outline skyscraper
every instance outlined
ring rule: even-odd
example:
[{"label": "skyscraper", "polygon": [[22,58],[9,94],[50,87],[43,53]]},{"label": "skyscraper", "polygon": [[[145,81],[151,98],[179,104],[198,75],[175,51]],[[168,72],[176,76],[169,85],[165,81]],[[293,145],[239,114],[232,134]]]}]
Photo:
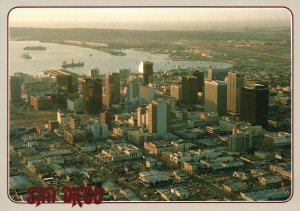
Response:
[{"label": "skyscraper", "polygon": [[56,78],[57,88],[57,94],[60,95],[67,95],[67,94],[72,92],[72,76],[67,74],[57,74]]},{"label": "skyscraper", "polygon": [[99,123],[106,124],[108,125],[108,129],[111,130],[112,130],[112,114],[108,109],[107,111],[100,113],[99,119]]},{"label": "skyscraper", "polygon": [[21,101],[21,78],[17,76],[11,76],[10,79],[10,98],[11,102],[17,102]]},{"label": "skyscraper", "polygon": [[148,104],[147,108],[148,110],[148,132],[151,134],[155,133],[161,135],[168,133],[170,130],[170,120],[171,110],[170,105],[167,101],[160,99],[157,100],[152,102]]},{"label": "skyscraper", "polygon": [[198,92],[203,92],[204,88],[204,73],[203,71],[199,71],[197,70],[193,72],[193,76],[197,77],[198,81]]},{"label": "skyscraper", "polygon": [[178,101],[181,101],[182,99],[182,85],[171,85],[170,88],[170,96],[174,98]]},{"label": "skyscraper", "polygon": [[127,85],[127,100],[128,102],[132,102],[133,101],[135,97],[139,96],[139,92],[140,86],[139,88],[139,83],[134,81],[135,82],[129,82]]},{"label": "skyscraper", "polygon": [[91,78],[98,78],[99,76],[99,68],[92,68],[90,71]]},{"label": "skyscraper", "polygon": [[143,73],[144,85],[148,85],[148,84],[153,82],[153,62],[147,61],[145,61],[141,63],[141,65]]},{"label": "skyscraper", "polygon": [[208,68],[208,79],[209,81],[216,80],[224,81],[224,79],[226,76],[228,72],[228,70],[226,69],[214,69],[210,68],[209,70]]},{"label": "skyscraper", "polygon": [[255,84],[255,85],[246,87],[241,89],[241,99],[240,116],[241,120],[247,121],[253,124],[262,126],[265,128],[267,127],[268,119],[268,108],[269,90],[267,85],[266,85]]},{"label": "skyscraper", "polygon": [[193,104],[197,104],[198,102],[198,78],[193,76],[183,76],[182,79],[182,102],[185,104],[189,105]]},{"label": "skyscraper", "polygon": [[144,107],[138,107],[136,111],[137,113],[137,124],[139,127],[142,126],[146,125],[146,108]]},{"label": "skyscraper", "polygon": [[105,105],[106,107],[110,107],[112,105],[119,104],[120,102],[120,80],[119,73],[113,73],[110,75],[107,74],[105,77]]},{"label": "skyscraper", "polygon": [[227,82],[227,112],[232,114],[237,115],[240,113],[240,104],[241,92],[241,88],[242,88],[244,83],[244,79],[243,75],[235,71],[230,71],[229,73],[228,71]]},{"label": "skyscraper", "polygon": [[82,86],[83,86],[83,100],[84,110],[88,112],[89,113],[99,113],[102,109],[102,80],[100,79],[85,79]]},{"label": "skyscraper", "polygon": [[225,115],[227,111],[226,107],[227,105],[227,85],[225,82],[221,81],[205,81],[205,111],[208,112],[217,112],[221,117],[221,115]]}]

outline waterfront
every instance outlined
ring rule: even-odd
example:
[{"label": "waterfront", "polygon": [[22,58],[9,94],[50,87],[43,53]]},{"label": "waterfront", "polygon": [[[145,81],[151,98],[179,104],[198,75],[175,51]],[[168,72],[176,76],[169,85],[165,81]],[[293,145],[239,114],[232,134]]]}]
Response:
[{"label": "waterfront", "polygon": [[[11,75],[17,72],[23,72],[32,75],[40,75],[42,71],[49,69],[60,69],[63,61],[71,62],[72,57],[75,62],[81,61],[85,63],[84,67],[69,68],[69,70],[74,71],[80,74],[88,74],[89,70],[95,67],[99,68],[101,73],[112,72],[117,71],[121,68],[130,68],[132,72],[137,72],[141,61],[149,60],[154,62],[154,71],[164,71],[174,69],[178,63],[181,68],[189,68],[202,67],[207,68],[211,66],[214,68],[224,68],[231,67],[231,64],[222,62],[204,61],[173,61],[165,54],[153,54],[146,52],[131,50],[124,50],[127,56],[114,56],[104,52],[86,48],[68,45],[62,45],[51,43],[41,43],[37,41],[9,41],[9,70]],[[26,51],[23,48],[27,46],[37,46],[40,45],[47,47],[47,50],[43,51]],[[32,59],[28,60],[23,59],[22,56],[25,52],[28,52]]]}]

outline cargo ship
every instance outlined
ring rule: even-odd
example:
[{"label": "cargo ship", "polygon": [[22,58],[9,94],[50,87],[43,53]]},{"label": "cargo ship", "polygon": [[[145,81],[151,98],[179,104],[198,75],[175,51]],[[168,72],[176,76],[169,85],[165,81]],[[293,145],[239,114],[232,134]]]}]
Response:
[{"label": "cargo ship", "polygon": [[40,46],[28,46],[23,49],[25,50],[46,50],[46,47]]},{"label": "cargo ship", "polygon": [[67,61],[64,61],[62,65],[62,68],[75,67],[85,66],[84,65],[84,63],[79,61],[78,63],[77,61],[77,63],[73,61],[73,58],[71,63],[67,63]]},{"label": "cargo ship", "polygon": [[28,53],[24,53],[22,56],[23,59],[32,59],[32,58],[31,55],[30,57]]}]

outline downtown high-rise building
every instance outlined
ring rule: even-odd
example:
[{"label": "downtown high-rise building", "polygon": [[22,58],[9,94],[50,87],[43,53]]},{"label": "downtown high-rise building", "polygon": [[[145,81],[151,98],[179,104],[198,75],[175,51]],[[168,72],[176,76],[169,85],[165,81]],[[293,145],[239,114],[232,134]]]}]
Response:
[{"label": "downtown high-rise building", "polygon": [[173,84],[171,85],[170,86],[170,96],[174,98],[178,101],[181,101],[182,99],[182,85],[177,85]]},{"label": "downtown high-rise building", "polygon": [[[244,152],[248,150],[252,147],[252,134],[248,133],[239,132],[239,133],[234,132],[232,135],[228,136],[228,151],[233,152]],[[232,130],[235,131],[235,129]]]},{"label": "downtown high-rise building", "polygon": [[115,105],[120,103],[120,80],[119,73],[112,73],[111,75],[107,74],[105,77],[105,101],[104,103],[106,107],[110,107],[111,105]]},{"label": "downtown high-rise building", "polygon": [[99,123],[105,124],[108,125],[108,129],[111,130],[112,130],[112,120],[113,116],[111,112],[108,110],[105,111],[101,113],[100,112],[99,119]]},{"label": "downtown high-rise building", "polygon": [[205,111],[208,112],[217,112],[219,116],[225,115],[227,112],[227,85],[225,82],[221,81],[205,81]]},{"label": "downtown high-rise building", "polygon": [[255,84],[251,86],[247,86],[241,89],[241,99],[240,114],[240,118],[241,120],[249,122],[255,125],[260,125],[265,128],[267,127],[268,123],[268,108],[269,94],[269,90],[267,85],[265,85]]},{"label": "downtown high-rise building", "polygon": [[143,70],[141,70],[143,74],[143,81],[144,85],[148,85],[149,83],[153,83],[153,62],[148,61],[144,61],[143,63],[142,61],[140,68]]},{"label": "downtown high-rise building", "polygon": [[197,70],[192,73],[193,75],[193,76],[197,77],[198,81],[198,92],[203,92],[204,90],[204,81],[205,83],[204,77],[204,73],[203,71],[199,71]]},{"label": "downtown high-rise building", "polygon": [[147,125],[146,122],[146,107],[142,106],[141,106],[136,109],[137,117],[137,126],[139,127]]},{"label": "downtown high-rise building", "polygon": [[244,84],[244,76],[241,74],[235,71],[228,72],[226,83],[227,81],[227,112],[234,115],[239,115],[240,111],[240,107],[241,89]]},{"label": "downtown high-rise building", "polygon": [[67,95],[73,91],[72,88],[72,76],[68,74],[57,74],[56,78],[57,88],[57,93],[59,96],[63,95]]},{"label": "downtown high-rise building", "polygon": [[129,82],[127,85],[127,102],[133,102],[135,98],[139,96],[139,91],[140,87],[139,82],[135,81],[131,81],[133,82]]},{"label": "downtown high-rise building", "polygon": [[10,101],[13,102],[17,102],[21,101],[21,78],[17,76],[11,76],[10,79]]},{"label": "downtown high-rise building", "polygon": [[209,70],[208,68],[208,76],[207,80],[211,81],[213,80],[217,80],[224,81],[225,78],[228,72],[228,69],[214,69],[210,68]]},{"label": "downtown high-rise building", "polygon": [[83,91],[82,89],[83,101],[83,106],[85,111],[89,113],[99,113],[102,109],[102,80],[100,79],[85,79],[85,80],[82,85]]},{"label": "downtown high-rise building", "polygon": [[98,78],[99,76],[99,68],[93,68],[90,70],[90,74],[91,78]]},{"label": "downtown high-rise building", "polygon": [[197,104],[198,102],[198,87],[199,89],[198,82],[198,78],[193,76],[183,76],[182,79],[182,103],[187,104],[185,105]]},{"label": "downtown high-rise building", "polygon": [[171,108],[170,103],[164,100],[160,99],[159,99],[152,102],[147,105],[148,115],[148,132],[151,134],[155,133],[161,135],[163,135],[169,132],[170,132],[170,124],[171,112]]}]

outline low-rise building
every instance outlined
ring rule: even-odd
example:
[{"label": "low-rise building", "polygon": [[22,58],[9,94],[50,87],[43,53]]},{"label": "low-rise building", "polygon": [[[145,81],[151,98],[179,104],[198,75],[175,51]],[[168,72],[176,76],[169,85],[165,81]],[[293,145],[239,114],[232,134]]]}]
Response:
[{"label": "low-rise building", "polygon": [[238,192],[243,191],[248,189],[248,185],[244,182],[237,181],[231,180],[233,181],[228,181],[224,184],[223,185],[224,191],[229,192]]},{"label": "low-rise building", "polygon": [[259,180],[260,185],[266,186],[269,185],[277,185],[281,184],[282,180],[283,179],[279,176],[263,176],[265,177],[260,177]]},{"label": "low-rise building", "polygon": [[145,184],[151,186],[155,186],[161,184],[166,184],[170,182],[171,180],[167,173],[162,171],[151,170],[147,171],[139,172],[139,179]]},{"label": "low-rise building", "polygon": [[182,182],[186,182],[188,179],[189,178],[187,174],[181,170],[175,170],[174,172],[173,170],[172,176],[174,176],[177,181]]},{"label": "low-rise building", "polygon": [[291,165],[289,164],[280,164],[278,165],[270,165],[270,170],[275,173],[276,173],[282,177],[291,181],[292,177],[291,172]]},{"label": "low-rise building", "polygon": [[17,176],[11,176],[9,181],[9,185],[10,189],[17,191],[15,192],[20,192],[25,191],[30,187],[32,186],[31,182],[24,177],[25,176],[19,175],[15,175]]},{"label": "low-rise building", "polygon": [[157,164],[157,160],[156,159],[151,157],[147,157],[146,160],[146,167],[149,168],[155,167]]},{"label": "low-rise building", "polygon": [[139,130],[129,130],[128,133],[128,141],[135,145],[143,148],[144,146],[144,141],[147,140],[147,135],[143,132]]},{"label": "low-rise building", "polygon": [[240,171],[234,171],[233,176],[235,178],[243,180],[248,180],[250,177],[250,175],[244,172]]},{"label": "low-rise building", "polygon": [[290,195],[290,193],[286,191],[284,191],[280,189],[267,189],[263,190],[248,192],[241,192],[240,195],[242,198],[243,199],[247,201],[266,201],[283,200],[288,199]]},{"label": "low-rise building", "polygon": [[290,145],[291,143],[291,134],[284,132],[279,132],[277,133],[268,133],[264,134],[264,139],[263,141],[266,146],[275,146]]},{"label": "low-rise building", "polygon": [[178,187],[174,188],[171,188],[171,193],[175,194],[178,198],[180,200],[184,200],[189,198],[189,193],[182,187]]},{"label": "low-rise building", "polygon": [[120,143],[112,145],[110,149],[104,149],[102,150],[102,154],[106,156],[112,161],[120,161],[134,159],[140,158],[142,155],[142,151],[138,148],[130,144],[123,143]]},{"label": "low-rise building", "polygon": [[47,110],[51,108],[51,99],[49,97],[45,96],[30,96],[30,104],[34,109],[39,110]]},{"label": "low-rise building", "polygon": [[191,161],[187,162],[189,161],[185,161],[183,164],[183,167],[184,171],[188,172],[189,173],[193,173],[197,170],[198,166],[198,162]]},{"label": "low-rise building", "polygon": [[86,141],[86,131],[78,129],[74,130],[64,130],[64,139],[69,142],[69,143],[74,144],[81,142]]}]

